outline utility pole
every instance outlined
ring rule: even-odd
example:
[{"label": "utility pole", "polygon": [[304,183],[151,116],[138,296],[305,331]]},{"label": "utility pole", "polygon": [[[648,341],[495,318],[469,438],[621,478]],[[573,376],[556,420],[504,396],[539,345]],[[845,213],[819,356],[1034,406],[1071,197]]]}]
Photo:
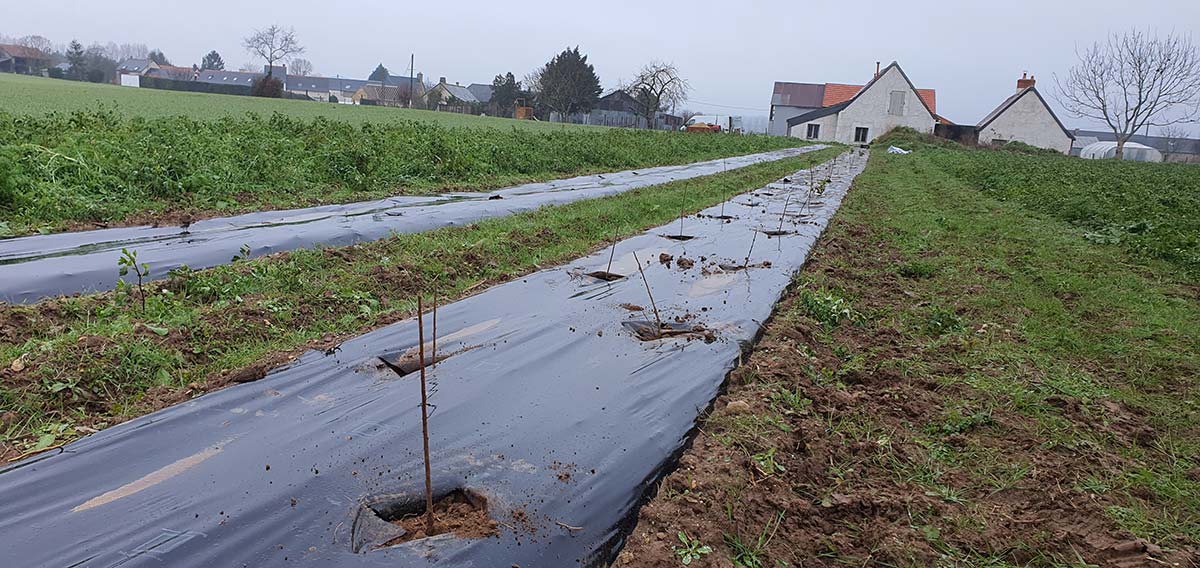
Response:
[{"label": "utility pole", "polygon": [[412,109],[413,99],[414,82],[415,74],[415,52],[410,55],[410,89],[408,95],[408,108]]}]

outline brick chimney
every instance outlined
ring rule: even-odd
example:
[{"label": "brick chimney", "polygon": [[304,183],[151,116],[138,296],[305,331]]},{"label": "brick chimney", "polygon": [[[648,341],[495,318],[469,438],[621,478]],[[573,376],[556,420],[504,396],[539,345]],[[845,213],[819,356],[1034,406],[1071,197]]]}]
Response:
[{"label": "brick chimney", "polygon": [[881,62],[877,61],[876,65],[875,76],[874,74],[875,79],[878,79],[881,69]]},{"label": "brick chimney", "polygon": [[1034,77],[1030,75],[1029,77],[1027,73],[1023,73],[1022,78],[1017,81],[1017,92],[1022,91],[1027,88],[1035,86],[1036,81]]},{"label": "brick chimney", "polygon": [[446,77],[442,76],[444,77],[439,77],[439,84],[444,84],[447,82]]}]

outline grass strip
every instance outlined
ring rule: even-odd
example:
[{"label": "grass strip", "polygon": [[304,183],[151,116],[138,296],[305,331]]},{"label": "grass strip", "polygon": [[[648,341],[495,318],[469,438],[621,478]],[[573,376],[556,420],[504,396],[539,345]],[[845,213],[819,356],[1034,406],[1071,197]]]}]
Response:
[{"label": "grass strip", "polygon": [[149,119],[127,117],[112,110],[82,111],[35,116],[11,114],[0,109],[0,237],[102,225],[162,221],[181,222],[219,215],[458,190],[476,190],[590,173],[679,164],[805,145],[793,138],[758,136],[702,136],[688,133],[604,128],[543,130],[452,127],[429,121],[400,121],[358,125],[320,117],[309,120],[277,114],[198,120],[181,116]]},{"label": "grass strip", "polygon": [[460,296],[547,266],[569,261],[606,245],[614,235],[629,236],[677,218],[681,209],[694,212],[797,171],[830,159],[841,150],[830,148],[783,160],[751,166],[726,173],[645,188],[610,197],[557,206],[462,227],[405,235],[348,247],[293,251],[201,271],[177,270],[167,280],[148,285],[144,313],[136,284],[105,294],[59,299],[31,306],[0,306],[0,411],[3,415],[5,457],[77,437],[77,427],[94,430],[227,384],[252,379],[307,348],[327,347],[344,338],[412,315],[417,295],[434,284],[442,298]]},{"label": "grass strip", "polygon": [[982,152],[958,149],[966,156],[933,154],[889,155],[876,150],[790,294],[782,301],[748,363],[736,372],[691,447],[645,509],[618,566],[675,566],[680,532],[738,566],[1006,566],[1187,565],[1200,555],[1200,409],[1195,393],[1200,372],[1200,293],[1170,260],[1147,259],[1121,245],[1085,239],[1075,224],[1024,200],[998,198],[943,167],[947,159],[968,161]]}]

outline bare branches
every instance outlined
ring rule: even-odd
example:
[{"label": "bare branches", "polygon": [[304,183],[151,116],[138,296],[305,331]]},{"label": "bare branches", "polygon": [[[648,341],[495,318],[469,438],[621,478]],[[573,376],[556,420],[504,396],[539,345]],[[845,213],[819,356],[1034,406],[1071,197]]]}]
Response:
[{"label": "bare branches", "polygon": [[305,49],[298,41],[292,28],[283,28],[277,25],[272,25],[268,28],[257,30],[251,35],[243,39],[243,47],[249,52],[266,61],[269,75],[276,62],[304,53]]},{"label": "bare branches", "polygon": [[679,75],[678,69],[671,63],[652,61],[641,68],[633,80],[623,85],[621,89],[631,96],[639,108],[641,115],[647,119],[647,128],[653,128],[656,112],[672,109],[686,101],[690,90],[690,84]]},{"label": "bare branches", "polygon": [[1143,129],[1200,121],[1200,54],[1189,36],[1170,34],[1162,37],[1134,30],[1121,34],[1114,33],[1104,43],[1098,42],[1082,52],[1077,52],[1079,61],[1062,79],[1055,75],[1060,103],[1073,115],[1106,123],[1116,136],[1120,149],[1132,135]]},{"label": "bare branches", "polygon": [[313,66],[311,62],[304,58],[297,58],[292,58],[289,64],[289,73],[301,76],[310,76],[313,72]]}]

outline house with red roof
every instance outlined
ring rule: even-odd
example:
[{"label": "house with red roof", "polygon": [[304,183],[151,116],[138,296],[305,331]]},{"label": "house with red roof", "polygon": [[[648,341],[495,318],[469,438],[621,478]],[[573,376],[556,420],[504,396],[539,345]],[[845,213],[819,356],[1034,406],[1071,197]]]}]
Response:
[{"label": "house with red roof", "polygon": [[24,74],[39,74],[52,63],[52,58],[47,54],[36,48],[7,44],[0,44],[0,72]]},{"label": "house with red roof", "polygon": [[776,82],[772,98],[769,133],[776,135],[791,135],[813,140],[852,143],[866,143],[895,126],[909,126],[923,132],[932,132],[935,124],[939,119],[936,114],[936,91],[932,89],[917,89],[896,62],[883,69],[877,67],[875,77],[865,85],[830,83],[815,84],[807,83]]}]

